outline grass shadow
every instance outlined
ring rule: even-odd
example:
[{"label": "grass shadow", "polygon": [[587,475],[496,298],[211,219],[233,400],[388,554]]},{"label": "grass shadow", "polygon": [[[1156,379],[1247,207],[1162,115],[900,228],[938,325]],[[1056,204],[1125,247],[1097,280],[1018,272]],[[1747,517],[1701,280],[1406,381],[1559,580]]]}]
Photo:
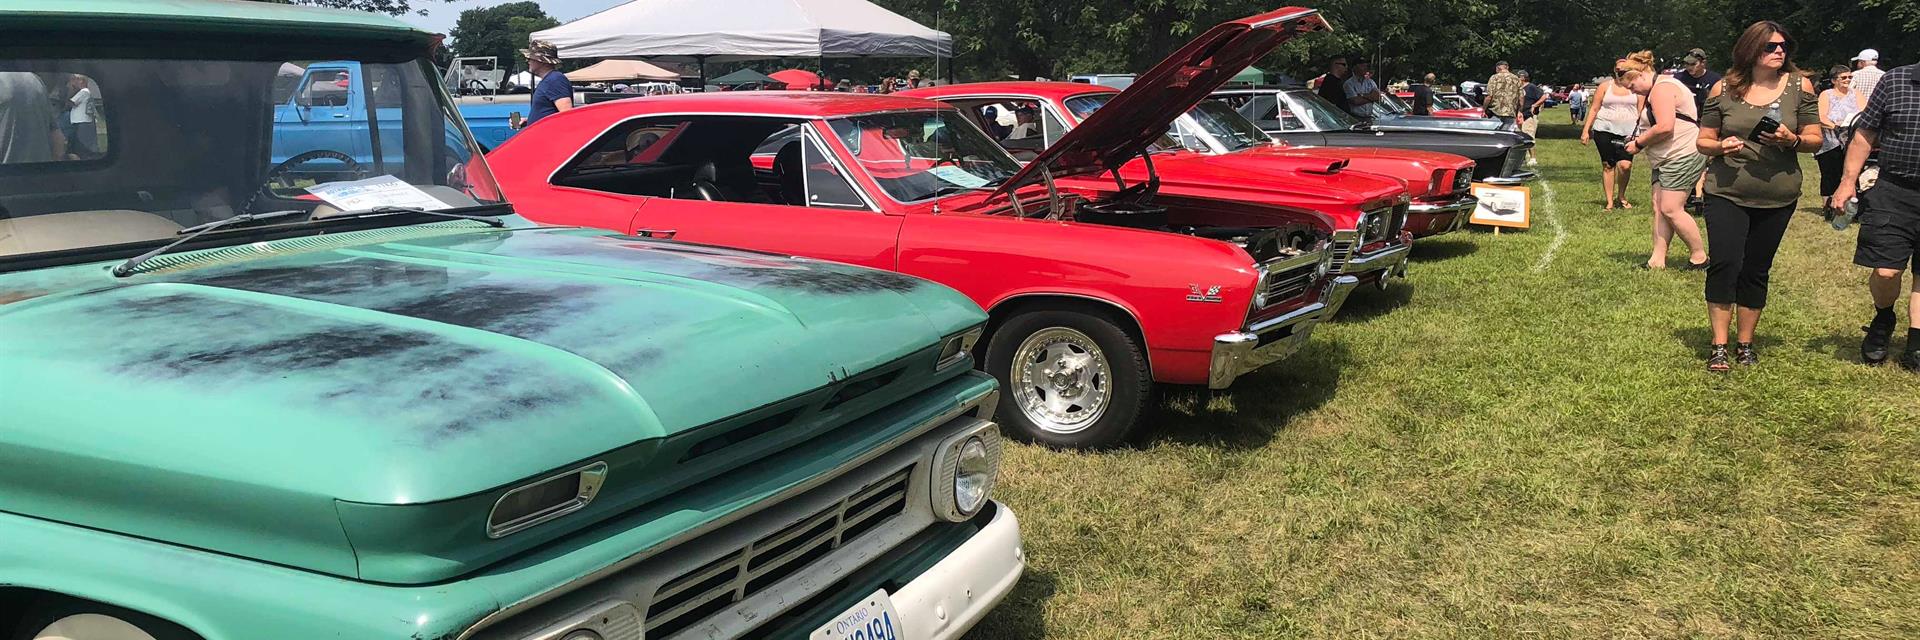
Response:
[{"label": "grass shadow", "polygon": [[1289,418],[1319,409],[1334,397],[1343,373],[1352,360],[1351,351],[1344,343],[1316,338],[1292,357],[1240,378],[1231,388],[1217,391],[1195,386],[1166,387],[1143,419],[1150,421],[1138,445],[1144,448],[1163,443],[1186,444],[1236,450],[1256,449],[1270,442]]},{"label": "grass shadow", "polygon": [[1416,285],[1404,279],[1397,278],[1392,280],[1389,288],[1383,291],[1378,289],[1372,284],[1364,284],[1351,294],[1335,319],[1336,322],[1350,322],[1365,321],[1387,314],[1409,303],[1414,295]]},{"label": "grass shadow", "polygon": [[1035,568],[1030,562],[1026,571],[1007,596],[992,612],[964,636],[965,640],[1025,640],[1045,637],[1044,611],[1046,602],[1057,592],[1057,578],[1050,572]]},{"label": "grass shadow", "polygon": [[[1711,333],[1708,327],[1702,326],[1691,326],[1675,329],[1672,333],[1673,337],[1688,348],[1704,357],[1711,340]],[[1766,351],[1784,344],[1779,338],[1765,332],[1764,321],[1755,338],[1755,346],[1758,351]],[[1735,341],[1735,337],[1730,332],[1729,345]]]},{"label": "grass shadow", "polygon": [[[1808,340],[1803,346],[1809,351],[1831,355],[1835,361],[1852,364],[1866,364],[1860,356],[1861,342],[1865,335],[1863,330],[1856,329],[1852,331],[1844,331]],[[1897,358],[1900,353],[1898,349],[1900,331],[1896,331],[1895,338],[1889,350],[1890,358]]]},{"label": "grass shadow", "polygon": [[1423,239],[1415,242],[1411,251],[1410,259],[1417,262],[1438,262],[1471,255],[1479,250],[1479,244],[1455,237],[1438,239]]}]

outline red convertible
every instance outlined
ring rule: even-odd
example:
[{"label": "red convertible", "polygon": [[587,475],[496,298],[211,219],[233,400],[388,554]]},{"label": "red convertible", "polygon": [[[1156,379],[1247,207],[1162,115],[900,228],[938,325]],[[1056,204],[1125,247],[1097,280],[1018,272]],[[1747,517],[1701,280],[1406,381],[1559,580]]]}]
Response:
[{"label": "red convertible", "polygon": [[[1297,173],[1301,164],[1324,166],[1331,162],[1344,164],[1345,171],[1368,173],[1404,181],[1412,199],[1404,224],[1386,218],[1370,219],[1349,209],[1323,207],[1312,201],[1295,201],[1293,205],[1320,210],[1334,219],[1339,232],[1354,231],[1371,224],[1405,228],[1415,238],[1455,231],[1463,225],[1477,204],[1471,193],[1473,160],[1456,155],[1418,150],[1336,147],[1298,147],[1277,141],[1225,104],[1209,100],[1194,106],[1176,120],[1168,136],[1155,143],[1152,161],[1163,183],[1203,184],[1238,181],[1238,176],[1222,173],[1223,166],[1273,172],[1275,177],[1263,185],[1280,197],[1319,198],[1315,185]],[[1055,139],[1112,100],[1120,92],[1109,87],[1066,82],[994,82],[939,86],[900,93],[954,104],[971,117],[1017,157],[1032,153],[1047,140]],[[1351,263],[1341,254],[1350,248],[1336,242],[1336,271],[1353,274],[1384,288],[1388,281],[1385,275],[1404,266],[1404,243],[1364,247]],[[1144,159],[1123,167],[1123,173],[1144,173]],[[1011,113],[1014,127],[1004,120]],[[1029,121],[1036,126],[1020,128]]]},{"label": "red convertible", "polygon": [[[756,92],[649,97],[591,105],[552,116],[489,154],[501,182],[530,219],[859,264],[932,279],[967,294],[991,314],[979,360],[1003,383],[1002,416],[1015,435],[1062,447],[1096,447],[1120,442],[1132,433],[1156,383],[1226,387],[1242,374],[1291,354],[1303,344],[1316,324],[1336,311],[1359,280],[1330,274],[1332,221],[1315,211],[1233,199],[1231,190],[1168,188],[1149,182],[1068,189],[1062,179],[1111,170],[1140,155],[1170,122],[1245,65],[1297,34],[1327,27],[1316,11],[1295,8],[1225,23],[1206,32],[1114,99],[1116,109],[1096,115],[1024,168],[953,107],[922,99],[855,94]],[[1329,171],[1317,178],[1329,185],[1357,184],[1342,196],[1356,209],[1390,212],[1406,200],[1405,189],[1370,176]]]}]

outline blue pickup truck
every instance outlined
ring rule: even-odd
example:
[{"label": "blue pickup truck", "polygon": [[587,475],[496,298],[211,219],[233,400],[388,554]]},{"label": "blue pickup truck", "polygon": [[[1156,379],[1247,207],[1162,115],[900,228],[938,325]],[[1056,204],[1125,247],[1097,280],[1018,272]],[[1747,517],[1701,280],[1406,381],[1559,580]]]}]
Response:
[{"label": "blue pickup truck", "polygon": [[[289,63],[281,66],[275,84],[274,138],[271,147],[272,163],[288,176],[310,173],[370,172],[383,164],[396,164],[404,154],[400,117],[404,106],[398,102],[408,95],[420,95],[401,86],[402,79],[386,68],[374,67],[376,72],[366,74],[358,61],[324,61],[307,64]],[[482,152],[496,147],[516,132],[509,123],[514,113],[525,116],[529,109],[528,95],[466,96],[455,103]],[[449,140],[460,137],[449,130]]]}]

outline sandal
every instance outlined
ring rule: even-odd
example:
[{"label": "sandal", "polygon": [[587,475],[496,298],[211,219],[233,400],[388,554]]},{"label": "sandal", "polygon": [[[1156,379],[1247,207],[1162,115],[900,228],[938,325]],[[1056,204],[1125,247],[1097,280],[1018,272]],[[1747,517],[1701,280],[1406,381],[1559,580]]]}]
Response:
[{"label": "sandal", "polygon": [[1751,343],[1738,343],[1734,351],[1734,361],[1741,366],[1753,366],[1758,364],[1759,359],[1755,350]]},{"label": "sandal", "polygon": [[1707,369],[1711,372],[1726,372],[1731,370],[1731,365],[1726,344],[1713,344],[1710,348],[1707,360]]},{"label": "sandal", "polygon": [[1703,271],[1707,269],[1709,265],[1709,262],[1692,263],[1690,260],[1684,269],[1688,271]]}]

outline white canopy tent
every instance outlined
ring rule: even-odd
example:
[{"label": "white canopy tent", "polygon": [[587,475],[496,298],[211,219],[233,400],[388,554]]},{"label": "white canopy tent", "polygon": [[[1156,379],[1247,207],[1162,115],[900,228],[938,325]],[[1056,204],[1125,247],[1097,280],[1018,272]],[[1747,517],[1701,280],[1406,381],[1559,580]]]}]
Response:
[{"label": "white canopy tent", "polygon": [[951,56],[952,36],[923,26],[865,0],[636,0],[554,28],[533,33],[532,38],[553,43],[565,58],[674,58],[716,62],[776,58],[833,58],[866,56],[943,57]]},{"label": "white canopy tent", "polygon": [[604,61],[565,74],[571,82],[594,82],[640,80],[671,82],[680,79],[680,74],[642,61],[617,59]]}]

